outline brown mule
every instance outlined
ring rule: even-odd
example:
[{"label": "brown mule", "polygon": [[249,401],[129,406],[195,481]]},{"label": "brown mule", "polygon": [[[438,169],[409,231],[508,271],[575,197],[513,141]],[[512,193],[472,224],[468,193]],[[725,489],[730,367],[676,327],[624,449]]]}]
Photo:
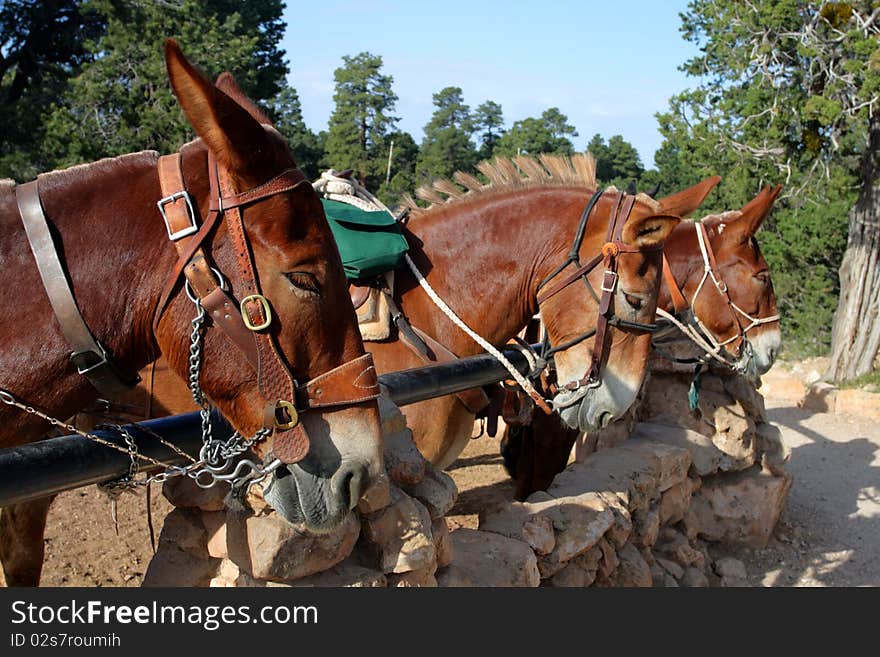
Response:
[{"label": "brown mule", "polygon": [[[696,317],[717,343],[727,342],[725,349],[730,353],[729,366],[747,375],[766,373],[779,351],[780,339],[778,320],[757,324],[744,333],[741,315],[729,305],[734,304],[751,317],[757,319],[772,318],[777,315],[776,301],[768,266],[755,239],[755,234],[768,215],[781,188],[768,186],[740,210],[706,217],[701,221],[707,231],[718,274],[726,285],[727,295],[711,284],[697,294],[705,266],[696,235],[697,225],[692,221],[682,221],[665,241],[664,254],[669,263],[674,281],[664,281],[658,299],[658,308],[674,313],[676,291],[687,302]],[[506,427],[501,440],[501,449],[506,468],[515,482],[515,498],[523,501],[533,492],[546,489],[561,470],[565,468],[573,446],[581,432],[566,426],[557,417],[534,413],[527,424],[516,424]]]},{"label": "brown mule", "polygon": [[[156,209],[161,196],[156,153],[146,151],[39,176],[39,195],[77,304],[89,330],[107,349],[120,371],[134,373],[163,354],[178,377],[188,378],[191,322],[197,310],[184,292],[179,270],[200,266],[193,254],[201,254],[218,278],[203,279],[204,289],[187,273],[187,280],[206,306],[213,285],[237,311],[241,301],[245,324],[265,323],[265,328],[230,336],[221,316],[207,322],[202,342],[199,387],[244,436],[267,435],[252,448],[265,463],[282,457],[285,479],[297,482],[275,497],[285,516],[319,529],[339,523],[382,467],[381,434],[375,395],[375,372],[367,363],[335,243],[314,190],[303,179],[283,139],[227,78],[224,93],[199,74],[170,39],[166,44],[166,62],[172,87],[199,139],[180,148],[180,173],[196,214],[195,229],[180,259],[168,237],[184,237]],[[69,360],[70,349],[50,306],[22,225],[13,184],[0,186],[0,253],[9,282],[0,291],[0,343],[0,388],[55,417],[67,417],[93,402],[98,393]],[[42,531],[47,503],[3,510],[0,555],[8,584],[37,584],[42,560]],[[0,404],[0,448],[36,440],[47,432],[47,422],[7,404]],[[317,398],[315,388],[300,383],[342,371],[328,388],[329,404]],[[261,368],[255,370],[247,354],[259,353]],[[354,384],[363,385],[360,398],[351,395]]]},{"label": "brown mule", "polygon": [[[493,183],[485,188],[466,176],[457,177],[474,189],[469,195],[448,183],[437,183],[437,188],[462,198],[418,212],[406,225],[414,262],[448,304],[479,334],[499,347],[523,328],[538,309],[547,317],[551,340],[558,346],[583,335],[596,325],[597,304],[584,285],[569,285],[538,308],[538,286],[564,261],[596,183],[589,158],[579,156],[572,162],[560,157],[543,157],[543,164],[528,157],[481,167]],[[640,194],[628,221],[621,226],[621,238],[645,250],[619,255],[619,278],[613,301],[615,314],[631,323],[653,318],[659,279],[660,252],[655,250],[678,222],[677,214],[693,212],[717,182],[710,179],[690,189],[657,202]],[[644,374],[650,335],[610,326],[601,364],[602,381],[581,404],[597,427],[625,412],[634,398]],[[408,406],[407,417],[419,447],[433,463],[445,467],[457,457],[471,433],[475,413],[452,396]],[[482,350],[433,304],[408,270],[398,270],[395,300],[413,324],[459,356],[474,355]],[[584,263],[600,252],[617,197],[615,191],[601,195],[578,253]],[[368,343],[380,371],[392,371],[423,365],[423,361],[395,337],[389,341]],[[556,356],[571,368],[570,380],[580,379],[591,365],[594,341],[586,338]],[[182,391],[155,384],[155,402],[172,412],[191,410]],[[604,271],[600,266],[588,275],[598,291]],[[578,422],[581,408],[573,404],[573,421]]]}]

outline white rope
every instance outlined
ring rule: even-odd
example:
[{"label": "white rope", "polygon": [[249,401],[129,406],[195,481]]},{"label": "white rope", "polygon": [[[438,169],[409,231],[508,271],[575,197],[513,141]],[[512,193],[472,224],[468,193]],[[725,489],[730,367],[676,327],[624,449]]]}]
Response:
[{"label": "white rope", "polygon": [[718,354],[720,347],[713,347],[692,327],[681,322],[673,315],[661,308],[657,308],[656,314],[662,317],[677,327],[683,334],[697,345],[707,355],[726,366],[731,364]]},{"label": "white rope", "polygon": [[474,331],[448,306],[430,285],[409,257],[405,255],[405,261],[422,288],[428,296],[435,304],[452,322],[475,342],[499,361],[508,371],[514,379],[527,394],[534,399],[538,398],[544,399],[532,385],[500,351]]},{"label": "white rope", "polygon": [[[410,258],[408,254],[404,254],[405,262],[429,298],[454,324],[487,352],[497,359],[511,375],[517,383],[532,399],[546,401],[532,385],[506,357],[499,350],[468,326],[443,300],[428,282]],[[379,199],[372,194],[354,178],[349,179],[339,178],[332,169],[323,173],[321,179],[312,185],[326,197],[360,207],[361,203],[352,202],[358,200],[371,204],[376,208],[392,213]],[[532,371],[537,369],[537,360],[531,354],[525,357]],[[351,192],[345,193],[343,185],[335,186],[336,183],[344,183],[351,188]]]}]

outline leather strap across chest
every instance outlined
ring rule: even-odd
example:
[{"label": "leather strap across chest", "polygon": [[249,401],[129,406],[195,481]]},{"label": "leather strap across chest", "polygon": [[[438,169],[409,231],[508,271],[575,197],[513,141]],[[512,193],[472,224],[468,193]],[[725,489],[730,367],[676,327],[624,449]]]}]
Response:
[{"label": "leather strap across chest", "polygon": [[[237,193],[228,174],[209,156],[210,197],[208,218],[199,229],[195,209],[186,190],[179,153],[159,158],[159,177],[164,197],[158,204],[166,223],[169,237],[178,251],[179,259],[166,284],[154,318],[156,327],[181,274],[186,277],[187,293],[201,304],[213,322],[242,353],[257,375],[259,391],[266,401],[263,426],[274,430],[273,452],[283,463],[293,463],[302,459],[309,450],[309,437],[303,424],[299,422],[299,414],[311,409],[337,407],[367,402],[379,397],[378,378],[369,353],[329,371],[304,384],[298,384],[286,364],[270,329],[273,319],[270,302],[262,295],[249,244],[242,211],[245,206],[291,189],[308,182],[298,169],[285,170],[265,183],[249,190]],[[221,273],[213,267],[202,245],[221,217],[226,217],[226,225],[234,251],[242,299],[238,301],[231,295]]]},{"label": "leather strap across chest", "polygon": [[15,187],[15,193],[20,216],[46,293],[63,335],[71,350],[70,359],[80,375],[84,376],[103,397],[113,399],[120,396],[140,381],[138,374],[125,374],[110,357],[106,348],[93,336],[80,312],[56,248],[39,196],[38,179]]}]

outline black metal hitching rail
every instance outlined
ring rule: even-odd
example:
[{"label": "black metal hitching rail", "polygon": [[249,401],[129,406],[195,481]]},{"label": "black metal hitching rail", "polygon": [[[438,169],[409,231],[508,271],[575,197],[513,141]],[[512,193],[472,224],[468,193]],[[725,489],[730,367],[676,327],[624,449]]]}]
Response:
[{"label": "black metal hitching rail", "polygon": [[[32,500],[76,488],[119,478],[127,474],[130,462],[128,455],[77,435],[48,439],[0,451],[0,507]],[[396,405],[402,406],[497,382],[509,377],[507,370],[491,355],[484,354],[456,361],[384,374],[378,378]],[[147,421],[142,425],[193,456],[197,455],[201,442],[200,419],[196,412]],[[168,464],[180,463],[183,459],[145,431],[131,431],[137,442],[140,453]],[[509,349],[504,351],[505,356],[524,374],[530,366],[521,352]],[[96,435],[124,446],[124,441],[113,430],[95,430]],[[226,423],[218,420],[215,424],[215,432],[231,431]],[[156,467],[143,464],[141,472],[155,471]]]}]

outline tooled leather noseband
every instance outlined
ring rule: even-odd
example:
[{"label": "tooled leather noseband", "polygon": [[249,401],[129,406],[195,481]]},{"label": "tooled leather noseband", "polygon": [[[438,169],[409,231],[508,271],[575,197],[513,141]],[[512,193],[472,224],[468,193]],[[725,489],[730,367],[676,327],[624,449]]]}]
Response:
[{"label": "tooled leather noseband", "polygon": [[[186,279],[187,292],[195,302],[201,305],[213,322],[239,350],[257,374],[259,392],[265,400],[263,428],[274,433],[273,450],[275,457],[288,464],[301,460],[308,453],[310,440],[299,416],[307,410],[351,406],[375,400],[379,395],[378,380],[370,352],[347,362],[303,384],[296,381],[282,356],[276,340],[270,330],[274,321],[269,301],[261,292],[243,218],[245,208],[277,194],[288,192],[309,182],[298,168],[286,169],[263,184],[243,192],[235,193],[229,172],[218,165],[210,153],[208,159],[210,190],[209,212],[204,222],[199,227],[196,209],[185,187],[181,166],[181,154],[159,157],[158,170],[163,197],[158,203],[170,239],[178,252],[178,260],[165,285],[154,315],[153,326],[155,332],[182,273]],[[243,297],[238,301],[229,293],[221,273],[212,264],[203,248],[207,238],[223,216],[227,218],[227,228],[233,245]]]},{"label": "tooled leather noseband", "polygon": [[[621,241],[621,234],[635,204],[635,196],[618,191],[608,225],[606,240],[599,254],[583,265],[579,261],[579,251],[584,238],[589,217],[604,192],[596,191],[583,211],[572,247],[566,260],[539,284],[537,300],[539,304],[554,296],[579,279],[583,280],[588,290],[599,306],[596,327],[554,348],[550,347],[549,338],[545,337],[542,358],[547,359],[554,353],[565,350],[595,335],[595,340],[590,367],[581,379],[564,384],[561,389],[575,391],[584,386],[593,387],[599,385],[608,325],[637,332],[654,332],[658,325],[630,321],[619,317],[612,310],[612,302],[618,283],[618,258],[621,253],[640,253],[662,250],[662,244],[654,247],[635,247]],[[605,266],[601,287],[601,297],[597,295],[586,276],[601,263]],[[576,270],[545,291],[540,291],[570,264],[575,264]]]}]

